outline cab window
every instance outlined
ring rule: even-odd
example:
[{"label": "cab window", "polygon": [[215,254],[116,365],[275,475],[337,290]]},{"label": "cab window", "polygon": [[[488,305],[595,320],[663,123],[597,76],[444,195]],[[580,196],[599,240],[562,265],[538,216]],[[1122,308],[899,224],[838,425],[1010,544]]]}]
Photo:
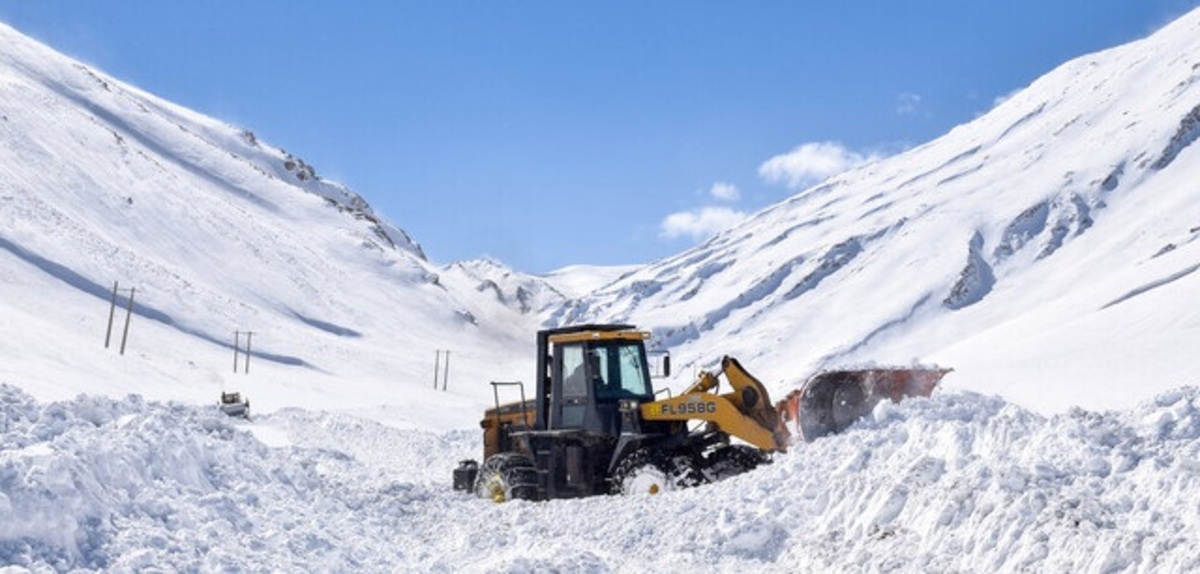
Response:
[{"label": "cab window", "polygon": [[618,343],[598,345],[591,350],[589,360],[598,399],[612,399],[653,396],[646,374],[644,351],[640,344]]},{"label": "cab window", "polygon": [[563,387],[562,391],[564,396],[578,397],[587,395],[587,379],[584,369],[584,352],[582,346],[565,346],[563,349],[561,366],[562,370],[561,378]]}]

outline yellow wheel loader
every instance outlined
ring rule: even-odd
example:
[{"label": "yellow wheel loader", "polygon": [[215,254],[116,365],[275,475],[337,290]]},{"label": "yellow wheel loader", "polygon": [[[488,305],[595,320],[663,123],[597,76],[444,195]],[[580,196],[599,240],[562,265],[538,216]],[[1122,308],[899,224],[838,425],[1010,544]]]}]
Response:
[{"label": "yellow wheel loader", "polygon": [[[771,453],[786,451],[794,435],[808,441],[841,430],[871,410],[880,400],[929,395],[946,369],[872,369],[821,373],[777,405],[772,403],[766,388],[731,357],[723,358],[719,373],[702,372],[694,383],[677,396],[658,399],[653,391],[645,342],[650,334],[628,325],[584,325],[537,332],[537,367],[532,397],[526,397],[523,383],[492,383],[497,406],[487,410],[481,424],[484,431],[484,462],[462,461],[453,474],[453,488],[500,502],[513,499],[540,500],[607,494],[650,494],[706,483],[746,471],[770,460]],[[500,405],[500,388],[517,387],[521,401]],[[722,373],[730,388],[724,393],[719,388]],[[669,359],[663,360],[664,376],[669,376]]]}]

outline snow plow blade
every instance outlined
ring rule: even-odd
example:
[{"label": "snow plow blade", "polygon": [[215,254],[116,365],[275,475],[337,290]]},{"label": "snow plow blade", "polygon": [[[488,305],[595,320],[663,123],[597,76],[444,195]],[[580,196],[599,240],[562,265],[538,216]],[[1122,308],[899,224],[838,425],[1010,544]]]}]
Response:
[{"label": "snow plow blade", "polygon": [[896,402],[908,397],[928,397],[944,375],[952,370],[939,368],[877,368],[870,369],[826,371],[813,376],[798,390],[791,393],[777,405],[782,429],[806,442],[841,431],[872,411],[881,400],[887,399]]}]

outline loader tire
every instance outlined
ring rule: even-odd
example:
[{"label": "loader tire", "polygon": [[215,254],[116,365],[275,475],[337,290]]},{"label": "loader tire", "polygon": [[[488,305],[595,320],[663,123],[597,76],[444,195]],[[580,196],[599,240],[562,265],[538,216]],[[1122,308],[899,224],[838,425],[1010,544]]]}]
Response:
[{"label": "loader tire", "polygon": [[692,457],[683,454],[675,455],[651,449],[643,449],[632,453],[620,462],[613,473],[612,482],[614,494],[628,495],[653,495],[698,485],[707,481]]},{"label": "loader tire", "polygon": [[474,490],[478,496],[500,503],[512,500],[535,500],[537,496],[537,473],[533,462],[529,457],[514,453],[500,453],[489,457],[479,468]]},{"label": "loader tire", "polygon": [[705,475],[712,481],[720,480],[752,470],[761,464],[769,462],[768,456],[759,449],[750,446],[738,444],[720,447],[709,454],[704,471]]}]

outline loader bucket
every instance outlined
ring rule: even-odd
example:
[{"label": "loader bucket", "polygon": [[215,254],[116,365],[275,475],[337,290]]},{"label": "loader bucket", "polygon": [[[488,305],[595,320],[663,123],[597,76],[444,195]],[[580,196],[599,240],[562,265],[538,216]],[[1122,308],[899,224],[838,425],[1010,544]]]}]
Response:
[{"label": "loader bucket", "polygon": [[806,442],[841,431],[872,411],[881,400],[888,399],[897,402],[908,397],[927,397],[950,369],[932,368],[878,368],[872,369],[827,371],[815,375],[806,382],[800,390],[791,392],[777,407],[781,422],[788,432]]}]

